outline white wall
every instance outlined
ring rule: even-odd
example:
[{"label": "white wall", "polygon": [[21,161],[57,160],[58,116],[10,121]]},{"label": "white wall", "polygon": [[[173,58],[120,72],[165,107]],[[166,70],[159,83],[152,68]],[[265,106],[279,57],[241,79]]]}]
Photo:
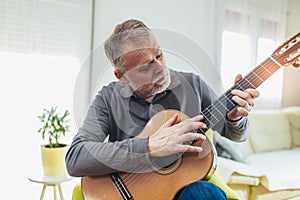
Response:
[{"label": "white wall", "polygon": [[80,14],[80,46],[78,54],[80,65],[80,69],[77,75],[76,80],[74,85],[73,98],[73,103],[74,119],[77,126],[81,125],[86,113],[87,108],[89,104],[90,85],[91,67],[90,53],[92,48],[93,24],[93,0],[80,0],[80,7],[81,5]]},{"label": "white wall", "polygon": [[184,33],[203,45],[214,59],[216,55],[214,51],[215,40],[213,32],[214,28],[215,5],[214,0],[190,0],[187,2],[179,0],[166,0],[162,1],[158,0],[149,1],[129,0],[124,1],[114,0],[107,1],[101,0],[96,0],[95,15],[94,45],[102,43],[112,31],[117,24],[127,19],[134,18],[142,20],[150,27],[157,27],[175,30]]},{"label": "white wall", "polygon": [[[215,29],[216,21],[216,14],[217,10],[215,0],[191,0],[187,2],[178,0],[166,0],[162,1],[156,0],[150,1],[128,0],[124,1],[112,0],[108,1],[100,0],[96,0],[95,9],[94,34],[94,43],[95,53],[94,62],[92,72],[92,85],[91,98],[93,98],[96,89],[100,82],[105,82],[115,79],[108,66],[109,64],[104,56],[99,57],[99,51],[103,56],[103,43],[108,36],[109,36],[116,25],[128,19],[134,18],[142,21],[151,28],[155,28],[170,29],[178,32],[202,46],[214,63],[218,63],[218,52],[216,35],[218,31]],[[104,70],[106,75],[99,79],[99,76]],[[171,41],[175,43],[178,41]]]}]

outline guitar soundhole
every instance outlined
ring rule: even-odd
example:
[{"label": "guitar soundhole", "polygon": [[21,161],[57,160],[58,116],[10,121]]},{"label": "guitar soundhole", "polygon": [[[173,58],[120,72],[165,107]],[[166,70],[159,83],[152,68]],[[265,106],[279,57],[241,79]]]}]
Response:
[{"label": "guitar soundhole", "polygon": [[167,175],[172,173],[176,171],[180,166],[182,162],[182,155],[175,154],[177,155],[173,155],[161,158],[152,158],[153,168],[154,171],[159,174],[163,175]]}]

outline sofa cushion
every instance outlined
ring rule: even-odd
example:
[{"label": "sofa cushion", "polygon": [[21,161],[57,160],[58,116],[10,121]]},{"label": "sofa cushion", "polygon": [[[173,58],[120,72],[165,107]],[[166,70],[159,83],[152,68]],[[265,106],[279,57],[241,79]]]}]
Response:
[{"label": "sofa cushion", "polygon": [[249,139],[251,143],[254,152],[261,152],[277,150],[284,149],[288,149],[292,147],[291,137],[288,118],[285,113],[280,110],[261,110],[257,111],[252,111],[249,116],[249,123],[250,121],[249,130]]},{"label": "sofa cushion", "polygon": [[[222,178],[226,183],[229,183],[231,181],[231,177],[234,175],[246,176],[248,177],[259,178],[264,176],[264,174],[262,173],[257,169],[253,167],[248,164],[246,164],[228,159],[224,158],[218,156],[218,166],[216,170],[216,171]],[[246,184],[248,183],[243,183]]]},{"label": "sofa cushion", "polygon": [[267,190],[264,186],[260,185],[259,186],[253,187],[251,189],[251,199],[262,200],[299,200],[300,198],[300,190],[298,189],[280,190],[275,191],[271,191]]},{"label": "sofa cushion", "polygon": [[300,107],[287,107],[289,108],[284,108],[283,110],[286,114],[289,120],[290,124],[290,128],[292,139],[292,145],[295,146],[300,146]]},{"label": "sofa cushion", "polygon": [[300,161],[300,148],[295,148],[293,149],[268,152],[256,153],[248,156],[250,166],[262,172],[265,176],[261,180],[261,184],[265,187],[270,191],[280,190],[287,189],[300,189],[300,175],[299,171]]},{"label": "sofa cushion", "polygon": [[220,146],[226,151],[230,154],[231,158],[230,159],[234,160],[239,162],[246,163],[248,162],[247,158],[249,151],[251,152],[249,153],[253,153],[252,149],[251,151],[246,147],[248,147],[246,143],[250,143],[248,141],[242,142],[236,142],[229,139],[220,135],[218,132],[214,131],[214,142],[218,144]]}]

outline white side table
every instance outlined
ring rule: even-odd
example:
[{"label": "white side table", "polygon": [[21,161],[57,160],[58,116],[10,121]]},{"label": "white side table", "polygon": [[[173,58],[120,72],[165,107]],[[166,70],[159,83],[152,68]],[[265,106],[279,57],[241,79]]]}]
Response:
[{"label": "white side table", "polygon": [[57,199],[56,194],[56,189],[57,187],[59,192],[60,198],[62,200],[64,199],[61,184],[64,182],[72,180],[73,178],[69,176],[42,176],[40,177],[29,177],[28,179],[33,182],[38,183],[44,184],[43,185],[43,187],[42,192],[40,198],[40,200],[43,200],[45,192],[47,186],[52,186],[53,188],[54,196],[54,200],[56,200]]}]

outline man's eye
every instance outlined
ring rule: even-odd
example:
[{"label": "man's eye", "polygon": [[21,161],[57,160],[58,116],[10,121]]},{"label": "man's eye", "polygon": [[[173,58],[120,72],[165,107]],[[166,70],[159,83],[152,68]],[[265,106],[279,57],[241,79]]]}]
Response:
[{"label": "man's eye", "polygon": [[155,59],[160,60],[162,57],[162,53],[161,53],[155,57],[157,58]]},{"label": "man's eye", "polygon": [[151,63],[150,63],[146,65],[141,67],[139,70],[141,72],[148,72],[151,66]]}]

